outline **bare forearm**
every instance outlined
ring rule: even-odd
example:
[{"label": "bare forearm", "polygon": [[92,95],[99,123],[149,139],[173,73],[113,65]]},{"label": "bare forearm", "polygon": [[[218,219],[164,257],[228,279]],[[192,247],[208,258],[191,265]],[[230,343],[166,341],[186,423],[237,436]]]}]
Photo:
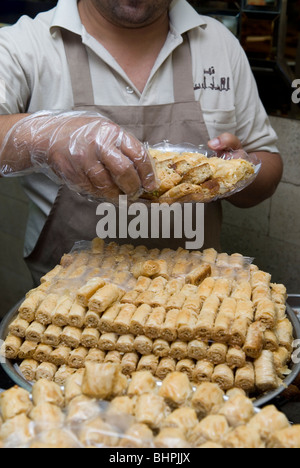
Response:
[{"label": "bare forearm", "polygon": [[[0,169],[7,163],[9,157],[9,163],[12,168],[17,172],[28,169],[31,164],[29,154],[25,154],[21,161],[16,151],[5,151],[2,155],[0,152]],[[20,121],[30,114],[14,114],[12,115],[0,115],[0,150],[4,142],[11,129]],[[26,138],[26,135],[23,136]]]},{"label": "bare forearm", "polygon": [[234,205],[241,208],[249,208],[259,204],[273,195],[282,177],[283,169],[283,164],[281,156],[277,153],[257,152],[256,155],[262,162],[262,167],[255,181],[247,188],[227,199]]}]

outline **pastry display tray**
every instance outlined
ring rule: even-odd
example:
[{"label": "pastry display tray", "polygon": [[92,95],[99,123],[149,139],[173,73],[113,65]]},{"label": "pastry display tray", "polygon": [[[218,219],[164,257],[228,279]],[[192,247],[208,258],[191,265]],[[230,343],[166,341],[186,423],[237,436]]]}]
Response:
[{"label": "pastry display tray", "polygon": [[[280,395],[289,385],[291,385],[298,375],[300,371],[300,362],[298,363],[293,363],[291,367],[291,373],[287,376],[282,385],[275,390],[267,393],[260,396],[253,402],[256,407],[264,406]],[[19,371],[16,362],[8,359],[4,359],[0,357],[0,362],[3,369],[15,384],[25,389],[30,392],[32,388],[32,384],[23,377]],[[18,310],[24,299],[23,299],[5,316],[0,325],[0,343],[5,340],[8,333],[8,329],[11,322],[15,319],[18,314]],[[300,338],[300,321],[294,310],[289,304],[292,300],[292,295],[287,305],[287,314],[293,326],[295,340]],[[299,300],[299,314],[300,312],[300,296],[298,296]]]},{"label": "pastry display tray", "polygon": [[295,311],[298,316],[298,317],[300,321],[300,294],[292,294],[288,297],[287,301],[290,307]]}]

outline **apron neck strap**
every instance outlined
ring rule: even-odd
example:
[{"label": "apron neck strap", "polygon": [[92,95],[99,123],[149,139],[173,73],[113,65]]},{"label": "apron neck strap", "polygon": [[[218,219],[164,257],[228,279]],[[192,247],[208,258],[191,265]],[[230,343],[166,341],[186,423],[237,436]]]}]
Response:
[{"label": "apron neck strap", "polygon": [[[65,29],[61,29],[67,60],[69,68],[72,86],[74,103],[74,107],[94,106],[95,104],[92,81],[90,70],[87,48],[83,45],[81,36],[78,35]],[[174,96],[175,102],[195,102],[192,66],[192,61],[190,45],[188,36],[186,33],[183,37],[183,43],[174,50],[173,55],[173,76]]]}]

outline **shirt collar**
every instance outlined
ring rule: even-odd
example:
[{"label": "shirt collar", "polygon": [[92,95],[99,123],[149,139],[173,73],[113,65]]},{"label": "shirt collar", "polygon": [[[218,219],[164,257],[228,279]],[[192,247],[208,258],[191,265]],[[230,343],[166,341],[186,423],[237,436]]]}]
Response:
[{"label": "shirt collar", "polygon": [[[192,6],[185,0],[173,0],[170,7],[170,24],[173,31],[178,34],[181,35],[190,30],[199,27],[206,28],[207,24],[204,17],[198,14]],[[83,27],[78,10],[77,0],[59,0],[54,12],[53,18],[50,27],[50,33],[54,32],[55,28],[63,28],[80,35],[83,33]]]}]

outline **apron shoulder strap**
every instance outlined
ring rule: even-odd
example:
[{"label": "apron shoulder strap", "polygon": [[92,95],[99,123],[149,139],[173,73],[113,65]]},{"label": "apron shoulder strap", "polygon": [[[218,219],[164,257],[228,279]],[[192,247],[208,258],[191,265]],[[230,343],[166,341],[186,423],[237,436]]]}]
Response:
[{"label": "apron shoulder strap", "polygon": [[86,47],[83,45],[81,36],[78,35],[65,29],[61,29],[61,33],[64,45],[69,68],[72,86],[74,103],[74,107],[78,107],[94,105],[94,95],[88,55]]},{"label": "apron shoulder strap", "polygon": [[173,55],[173,71],[174,93],[175,102],[195,102],[195,101],[192,58],[189,37],[187,32],[183,37],[183,43],[174,50]]}]

